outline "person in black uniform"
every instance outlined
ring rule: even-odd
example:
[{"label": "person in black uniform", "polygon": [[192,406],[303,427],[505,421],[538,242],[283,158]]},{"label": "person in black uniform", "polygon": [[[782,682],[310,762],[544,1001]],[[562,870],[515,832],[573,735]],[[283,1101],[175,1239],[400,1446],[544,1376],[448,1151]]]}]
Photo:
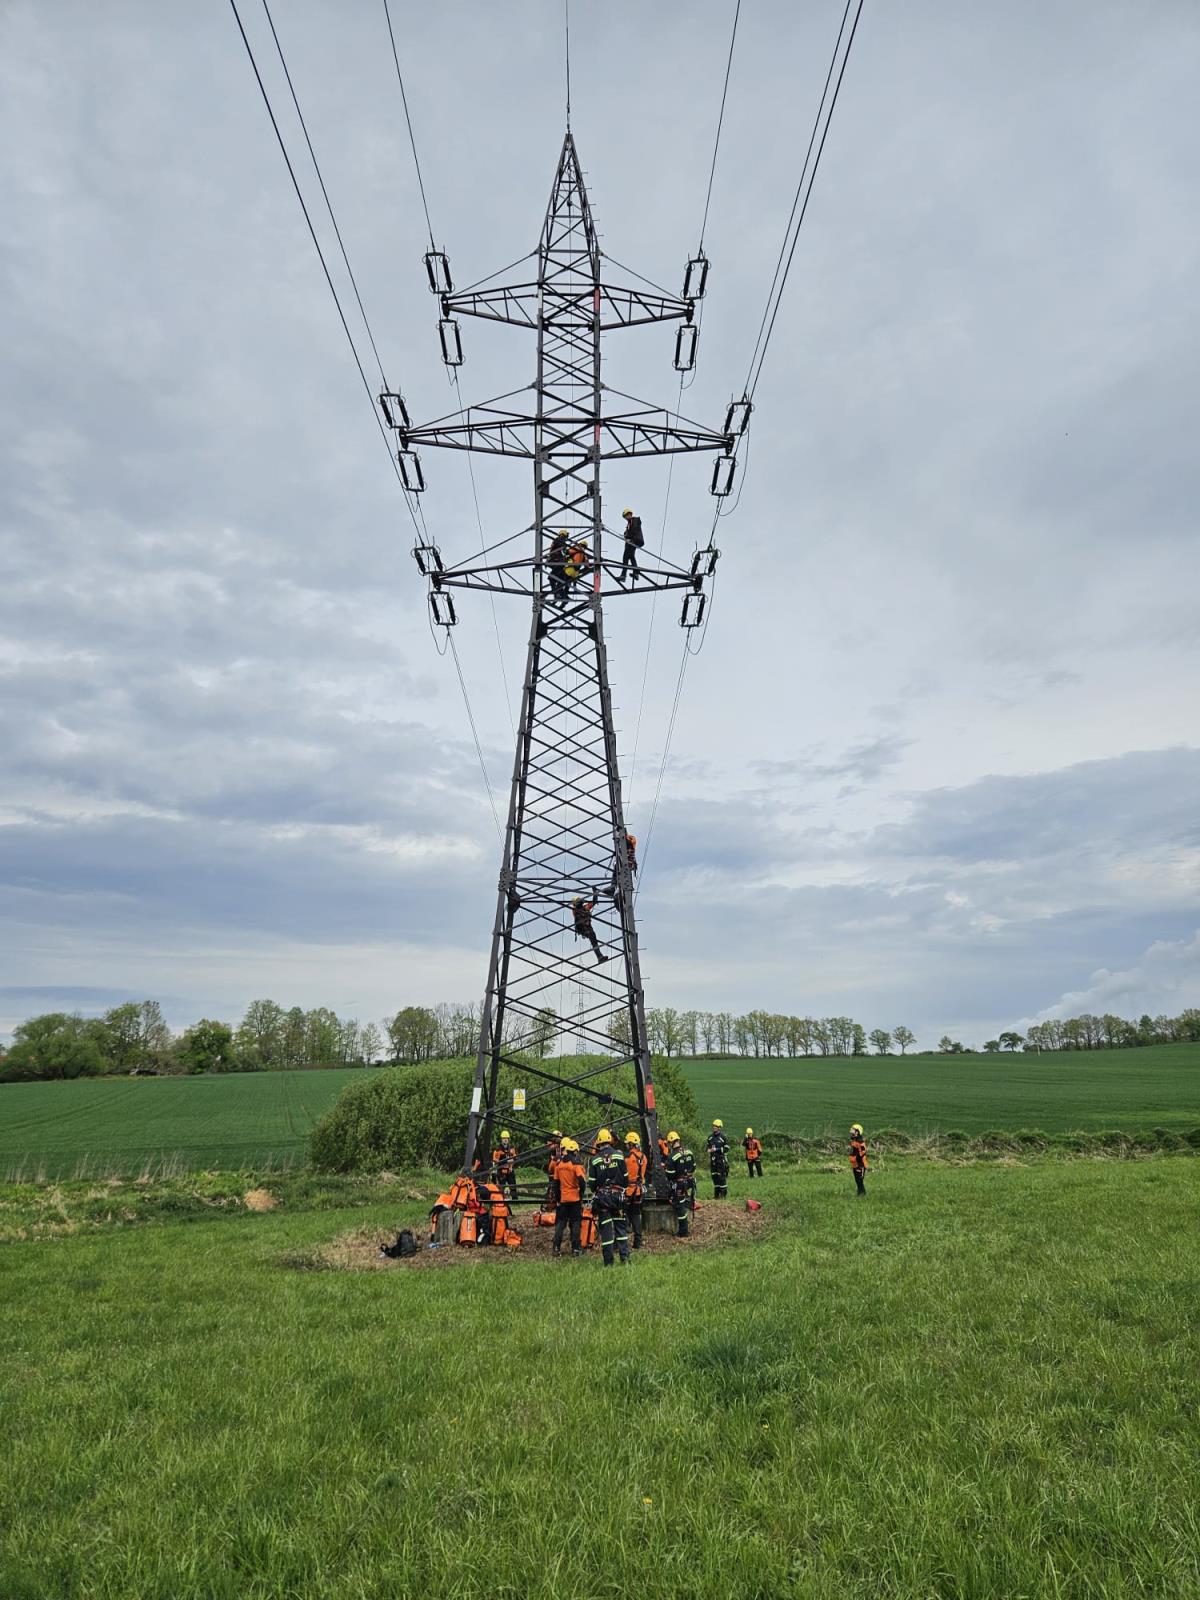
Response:
[{"label": "person in black uniform", "polygon": [[690,1217],[695,1202],[695,1158],[691,1151],[683,1145],[679,1133],[672,1131],[667,1136],[668,1150],[666,1169],[677,1225],[677,1237],[689,1236]]},{"label": "person in black uniform", "polygon": [[711,1132],[706,1143],[714,1194],[714,1199],[727,1197],[729,1169],[729,1142],[723,1131],[723,1120],[714,1118]]},{"label": "person in black uniform", "polygon": [[624,587],[627,570],[632,576],[632,583],[636,585],[640,570],[637,559],[637,550],[644,546],[644,537],[641,520],[631,509],[626,508],[622,513],[625,522],[624,537],[624,552],[618,582]]},{"label": "person in black uniform", "polygon": [[597,1148],[589,1169],[589,1183],[592,1193],[592,1211],[596,1219],[603,1260],[605,1267],[614,1265],[614,1254],[618,1255],[623,1265],[629,1260],[629,1229],[625,1206],[628,1175],[625,1160],[616,1147],[610,1130],[602,1127],[597,1134]]}]

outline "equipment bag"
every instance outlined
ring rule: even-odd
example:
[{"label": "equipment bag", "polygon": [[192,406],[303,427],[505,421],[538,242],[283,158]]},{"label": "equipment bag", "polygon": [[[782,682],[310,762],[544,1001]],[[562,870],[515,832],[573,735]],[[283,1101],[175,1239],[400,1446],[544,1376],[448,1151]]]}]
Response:
[{"label": "equipment bag", "polygon": [[515,1229],[509,1228],[506,1231],[504,1242],[507,1248],[514,1250],[520,1248],[523,1242],[523,1235]]},{"label": "equipment bag", "polygon": [[543,1209],[534,1213],[533,1222],[536,1227],[554,1227],[556,1220],[556,1209]]},{"label": "equipment bag", "polygon": [[506,1242],[509,1231],[505,1218],[494,1213],[491,1219],[490,1238],[490,1243],[495,1246],[503,1246]]},{"label": "equipment bag", "polygon": [[478,1219],[474,1213],[468,1212],[462,1216],[459,1229],[458,1244],[468,1246],[476,1246],[478,1233]]},{"label": "equipment bag", "polygon": [[415,1238],[411,1230],[405,1229],[399,1231],[395,1242],[391,1245],[383,1245],[380,1252],[383,1256],[394,1259],[411,1257],[417,1254],[417,1246]]},{"label": "equipment bag", "polygon": [[593,1247],[596,1243],[597,1227],[595,1217],[590,1209],[585,1209],[582,1214],[580,1238],[581,1248],[585,1249]]}]

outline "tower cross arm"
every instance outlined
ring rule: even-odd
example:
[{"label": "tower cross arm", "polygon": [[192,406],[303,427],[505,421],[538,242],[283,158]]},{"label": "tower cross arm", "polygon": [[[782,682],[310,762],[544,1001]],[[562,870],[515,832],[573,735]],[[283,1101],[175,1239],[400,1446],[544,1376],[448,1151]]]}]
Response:
[{"label": "tower cross arm", "polygon": [[666,409],[646,408],[639,410],[602,416],[597,431],[600,457],[604,460],[639,455],[657,455],[698,451],[730,451],[735,441],[730,434],[706,428]]},{"label": "tower cross arm", "polygon": [[649,323],[694,320],[695,301],[639,288],[601,283],[597,286],[552,279],[541,285],[535,282],[495,286],[446,294],[441,297],[444,317],[468,316],[537,330],[540,312],[551,318],[576,318],[587,323],[598,314],[600,332]]},{"label": "tower cross arm", "polygon": [[[603,415],[597,423],[591,418],[566,417],[556,420],[553,429],[554,448],[558,452],[577,446],[581,465],[595,452],[601,460],[626,458],[632,456],[732,450],[733,436],[687,423],[666,409]],[[468,413],[460,420],[411,427],[398,432],[404,447],[422,446],[464,450],[478,453],[534,459],[537,453],[535,438],[538,419],[531,417],[472,415]]]}]

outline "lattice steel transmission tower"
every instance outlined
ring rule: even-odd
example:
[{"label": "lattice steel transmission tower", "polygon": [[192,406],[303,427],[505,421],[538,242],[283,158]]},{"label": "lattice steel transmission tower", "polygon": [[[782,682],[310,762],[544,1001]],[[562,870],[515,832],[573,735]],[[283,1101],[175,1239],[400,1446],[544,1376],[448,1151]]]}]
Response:
[{"label": "lattice steel transmission tower", "polygon": [[[685,569],[639,550],[642,581],[626,590],[619,581],[624,540],[617,534],[615,558],[605,550],[600,463],[626,457],[694,451],[717,451],[710,488],[720,496],[732,486],[736,440],[749,420],[749,402],[732,403],[721,430],[705,429],[664,408],[645,405],[604,386],[601,376],[601,335],[642,324],[676,321],[675,367],[685,372],[695,360],[696,303],[704,293],[708,264],[701,254],[689,261],[681,297],[607,282],[573,136],[567,130],[536,255],[537,279],[454,289],[444,251],[425,256],[430,288],[440,297],[442,355],[452,369],[462,363],[460,317],[478,317],[536,331],[537,369],[531,410],[514,409],[529,388],[414,426],[398,393],[381,396],[406,486],[418,493],[426,487],[418,449],[425,445],[533,461],[533,521],[528,527],[458,564],[448,563],[432,541],[415,549],[435,622],[446,629],[458,623],[452,590],[478,590],[530,599],[532,614],[475,1079],[465,1141],[464,1172],[487,1160],[500,1125],[512,1129],[532,1181],[519,1186],[523,1197],[541,1196],[540,1170],[552,1126],[588,1141],[603,1122],[618,1130],[639,1129],[661,1193],[655,1102],[603,624],[604,600],[626,594],[683,591],[682,626],[700,624],[717,553],[710,540]],[[581,573],[568,577],[550,543],[560,530],[588,551]],[[574,897],[594,901],[593,924],[604,960],[574,934]],[[555,1052],[581,1039],[588,1061],[567,1063]],[[525,1089],[524,1110],[514,1109],[513,1087]]]}]

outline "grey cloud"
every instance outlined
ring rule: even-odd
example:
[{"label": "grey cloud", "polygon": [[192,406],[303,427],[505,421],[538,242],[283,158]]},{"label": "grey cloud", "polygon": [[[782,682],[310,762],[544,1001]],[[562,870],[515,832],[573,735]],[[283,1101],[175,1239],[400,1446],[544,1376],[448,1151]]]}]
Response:
[{"label": "grey cloud", "polygon": [[[1024,1],[949,25],[928,3],[865,17],[760,390],[743,503],[729,524],[709,646],[690,676],[640,898],[648,952],[678,994],[739,1005],[843,994],[899,1019],[1004,1018],[1184,938],[1197,753],[1161,748],[1191,735],[1187,686],[1196,682],[1195,460],[1186,429],[1197,399],[1194,91],[1200,30],[1185,7],[1133,32],[1119,1],[1053,13]],[[191,994],[197,944],[261,929],[257,953],[283,937],[485,943],[498,855],[450,665],[434,660],[406,551],[413,538],[229,16],[114,0],[101,17],[78,6],[8,8],[0,63],[4,381],[0,382],[0,869],[7,929],[35,988],[59,942],[76,953],[119,927],[134,986],[152,954],[178,949],[171,992]],[[411,102],[437,227],[464,282],[533,245],[561,131],[558,99],[526,89],[561,79],[560,38],[542,3],[408,12]],[[576,125],[606,247],[672,284],[698,225],[729,15],[723,0],[699,0],[685,41],[670,10],[617,1],[579,14]],[[387,369],[421,417],[450,405],[420,267],[424,225],[378,11],[297,3],[278,19]],[[771,3],[743,16],[710,222],[714,269],[690,411],[718,418],[745,365],[836,17]],[[493,779],[507,773],[511,747],[485,603],[463,604],[460,648]],[[474,400],[532,375],[532,345],[509,332],[470,327],[463,393]],[[457,458],[427,459],[429,524],[448,549],[477,543],[470,484]],[[633,336],[610,342],[605,373],[622,388],[670,401],[670,343]],[[489,538],[528,522],[528,473],[481,462],[477,479]],[[702,473],[681,460],[672,475],[666,548],[684,556],[712,515]],[[674,679],[660,617],[648,708],[623,707],[653,773]],[[652,531],[667,509],[660,466],[610,473],[605,493],[637,497]],[[611,619],[615,683],[637,689],[646,611]],[[1081,710],[1110,703],[1115,656],[1129,703],[1089,728]],[[498,608],[516,679],[523,619]],[[315,996],[332,968],[324,951],[306,976]]]}]

